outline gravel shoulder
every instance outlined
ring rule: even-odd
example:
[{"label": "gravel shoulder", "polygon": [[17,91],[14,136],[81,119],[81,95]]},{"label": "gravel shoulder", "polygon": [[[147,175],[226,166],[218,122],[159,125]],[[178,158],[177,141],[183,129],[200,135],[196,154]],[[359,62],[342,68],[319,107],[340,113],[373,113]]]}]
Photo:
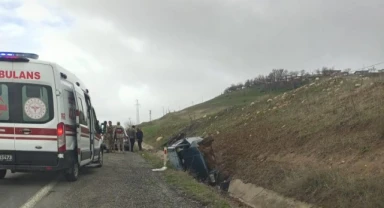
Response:
[{"label": "gravel shoulder", "polygon": [[126,153],[122,154],[114,153],[104,155],[104,166],[101,168],[87,168],[83,169],[77,182],[71,183],[65,181],[64,178],[60,178],[58,183],[49,194],[40,201],[35,207],[37,208],[82,207],[80,208],[89,207],[95,208],[102,207],[149,207],[165,207],[169,208],[174,207],[184,207],[189,208],[202,207],[201,205],[182,196],[165,183],[159,172],[152,172],[152,168],[143,158],[136,154],[132,153]]}]

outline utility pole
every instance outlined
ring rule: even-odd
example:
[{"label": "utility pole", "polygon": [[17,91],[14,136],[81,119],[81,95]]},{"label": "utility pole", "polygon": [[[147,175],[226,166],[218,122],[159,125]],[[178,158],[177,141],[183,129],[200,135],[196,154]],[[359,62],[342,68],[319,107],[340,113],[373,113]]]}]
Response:
[{"label": "utility pole", "polygon": [[129,118],[129,125],[132,126],[131,118]]},{"label": "utility pole", "polygon": [[151,123],[151,110],[149,110],[149,119]]},{"label": "utility pole", "polygon": [[163,106],[163,117],[165,115],[164,108]]},{"label": "utility pole", "polygon": [[137,124],[135,125],[139,125],[140,124],[139,111],[140,104],[139,103],[137,99],[136,101],[136,120]]}]

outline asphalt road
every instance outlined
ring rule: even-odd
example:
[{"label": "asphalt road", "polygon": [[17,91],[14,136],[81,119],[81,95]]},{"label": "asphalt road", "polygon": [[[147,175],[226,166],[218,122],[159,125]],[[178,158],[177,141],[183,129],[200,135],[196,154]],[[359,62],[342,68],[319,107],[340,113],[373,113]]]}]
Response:
[{"label": "asphalt road", "polygon": [[0,181],[0,208],[14,208],[19,207],[22,205],[37,192],[41,189],[51,181],[57,178],[57,174],[48,173],[38,174],[31,174],[17,173],[13,174],[8,171],[6,178]]},{"label": "asphalt road", "polygon": [[0,208],[18,208],[23,205],[43,189],[49,190],[45,196],[37,199],[34,208],[54,208],[69,207],[74,208],[79,207],[83,208],[90,207],[94,208],[103,207],[130,207],[135,208],[164,207],[168,208],[175,207],[183,207],[188,208],[203,207],[197,203],[183,197],[165,183],[160,176],[161,173],[151,171],[152,167],[142,158],[138,155],[133,153],[117,154],[104,154],[104,166],[101,168],[84,168],[81,172],[78,182],[69,183],[60,175],[51,173],[37,174],[13,174],[9,173],[4,180],[0,180]]}]

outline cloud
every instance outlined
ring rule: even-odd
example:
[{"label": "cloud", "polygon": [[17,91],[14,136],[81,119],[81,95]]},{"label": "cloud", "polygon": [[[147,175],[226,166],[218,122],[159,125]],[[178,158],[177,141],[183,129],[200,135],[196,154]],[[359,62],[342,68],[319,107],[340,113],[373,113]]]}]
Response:
[{"label": "cloud", "polygon": [[12,23],[5,23],[4,25],[3,23],[0,29],[0,39],[6,38],[8,39],[21,37],[24,33],[25,35],[25,30],[22,26]]},{"label": "cloud", "polygon": [[[8,37],[0,37],[1,43],[6,42],[6,47],[18,49],[22,47],[14,41],[23,37],[23,47],[40,52],[41,58],[57,62],[75,73],[84,80],[94,97],[93,101],[102,120],[119,120],[123,122],[136,116],[135,103],[137,98],[141,104],[142,120],[148,120],[147,111],[152,110],[154,118],[161,116],[163,107],[176,110],[215,96],[221,93],[223,89],[231,84],[269,72],[272,68],[285,68],[291,70],[314,70],[323,66],[333,66],[337,68],[357,68],[382,61],[383,55],[384,34],[381,9],[384,4],[379,0],[357,1],[342,0],[338,1],[324,0],[294,0],[290,1],[276,0],[272,1],[264,0],[165,0],[161,1],[149,0],[136,1],[130,0],[100,1],[96,4],[90,0],[43,1],[33,0],[0,3],[0,15],[9,19],[8,25],[0,20],[1,29],[11,31]],[[15,17],[9,13],[16,13]]]},{"label": "cloud", "polygon": [[22,6],[18,7],[15,11],[16,15],[21,18],[30,22],[35,23],[40,23],[44,22],[51,23],[60,23],[63,21],[61,17],[53,14],[48,8],[46,8],[32,0],[28,0],[23,3]]},{"label": "cloud", "polygon": [[142,53],[145,49],[145,42],[139,39],[132,37],[121,37],[121,43],[129,49],[130,49],[137,53]]}]

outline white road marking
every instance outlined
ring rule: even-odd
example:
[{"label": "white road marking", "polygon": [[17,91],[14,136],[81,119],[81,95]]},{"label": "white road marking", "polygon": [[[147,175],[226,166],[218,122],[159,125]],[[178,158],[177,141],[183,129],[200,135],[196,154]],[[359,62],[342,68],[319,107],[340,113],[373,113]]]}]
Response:
[{"label": "white road marking", "polygon": [[51,191],[58,182],[58,181],[59,180],[55,179],[48,184],[42,188],[33,196],[25,203],[19,208],[32,208]]}]

